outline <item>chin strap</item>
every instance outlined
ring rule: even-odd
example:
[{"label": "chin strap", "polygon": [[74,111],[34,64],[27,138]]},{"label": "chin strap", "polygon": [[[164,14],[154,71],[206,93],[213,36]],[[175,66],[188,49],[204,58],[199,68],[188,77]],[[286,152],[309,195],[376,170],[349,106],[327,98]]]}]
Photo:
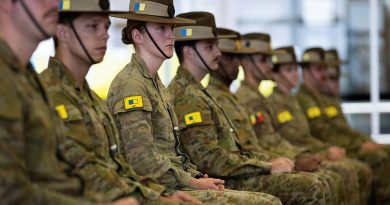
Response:
[{"label": "chin strap", "polygon": [[170,57],[163,52],[162,50],[151,35],[147,27],[147,25],[145,25],[145,30],[148,36],[151,40],[154,45],[163,56],[164,58],[168,59],[172,58],[172,56]]},{"label": "chin strap", "polygon": [[253,65],[256,69],[255,69],[256,71],[255,72],[264,80],[271,80],[267,78],[267,77],[256,64],[254,58],[252,54],[250,57],[250,60]]},{"label": "chin strap", "polygon": [[96,64],[99,63],[95,61],[90,54],[86,48],[84,44],[81,40],[81,39],[76,30],[72,21],[70,19],[69,22],[68,22],[72,30],[76,37],[76,38],[81,46],[84,52],[88,58],[89,60],[92,64]]},{"label": "chin strap", "polygon": [[212,70],[209,66],[205,61],[198,51],[195,44],[193,45],[192,46],[192,47],[199,58],[203,64],[207,69],[209,72],[210,74],[212,71]]},{"label": "chin strap", "polygon": [[52,36],[48,34],[38,22],[35,17],[34,17],[32,13],[25,3],[24,0],[17,0],[14,2],[19,1],[21,3],[22,7],[25,12],[29,17],[35,26],[41,33],[44,37],[46,39],[50,38]]}]

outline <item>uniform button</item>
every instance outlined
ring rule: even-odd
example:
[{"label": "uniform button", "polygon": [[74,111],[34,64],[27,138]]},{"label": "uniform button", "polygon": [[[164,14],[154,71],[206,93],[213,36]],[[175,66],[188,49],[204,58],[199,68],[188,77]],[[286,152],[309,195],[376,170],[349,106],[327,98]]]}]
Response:
[{"label": "uniform button", "polygon": [[113,145],[110,147],[111,151],[116,151],[118,147],[117,145]]},{"label": "uniform button", "polygon": [[174,131],[178,131],[180,129],[178,127],[174,127]]},{"label": "uniform button", "polygon": [[232,132],[234,131],[231,127],[229,131]]}]

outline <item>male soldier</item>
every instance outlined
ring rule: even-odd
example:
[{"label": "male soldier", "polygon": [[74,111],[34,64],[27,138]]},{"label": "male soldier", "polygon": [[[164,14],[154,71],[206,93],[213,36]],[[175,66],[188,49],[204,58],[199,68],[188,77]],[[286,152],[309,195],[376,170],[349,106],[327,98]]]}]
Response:
[{"label": "male soldier", "polygon": [[[231,120],[238,133],[238,139],[242,145],[243,150],[258,152],[264,152],[261,141],[259,142],[250,121],[249,115],[243,106],[239,104],[238,99],[229,91],[229,87],[233,80],[236,79],[238,73],[239,59],[239,54],[254,54],[257,50],[241,46],[240,34],[232,30],[219,28],[218,31],[219,34],[234,34],[238,36],[236,39],[220,39],[218,45],[218,46],[222,53],[222,55],[219,60],[219,68],[211,73],[210,81],[207,89],[226,113]],[[288,157],[295,162],[295,166],[296,170],[308,172],[316,172],[312,175],[328,181],[329,186],[331,187],[332,195],[328,197],[328,204],[347,204],[344,183],[340,176],[333,172],[322,169],[318,170],[319,161],[316,156],[307,154],[301,151],[294,153],[290,151],[285,153],[288,154],[293,154]],[[267,134],[266,138],[274,138],[279,137],[277,132]],[[286,143],[282,143],[293,149],[294,151],[294,146],[282,139]],[[354,193],[357,190],[351,189]],[[273,158],[281,157],[277,155]],[[272,155],[275,153],[267,153]],[[295,148],[297,151],[300,148]]]},{"label": "male soldier", "polygon": [[[58,1],[52,0],[0,0],[0,67],[1,71],[0,90],[0,184],[0,192],[1,204],[8,205],[22,204],[27,205],[49,205],[53,204],[72,205],[91,204],[91,202],[82,200],[82,185],[76,177],[71,177],[69,169],[57,152],[58,146],[57,141],[62,135],[59,129],[61,125],[50,108],[46,93],[29,61],[30,57],[40,42],[54,34],[58,19]],[[114,204],[127,205],[139,204],[134,199],[129,198],[121,200]]]},{"label": "male soldier", "polygon": [[390,180],[389,173],[384,170],[388,170],[389,164],[387,153],[379,149],[371,149],[364,140],[351,136],[347,135],[339,130],[331,124],[329,119],[326,115],[326,108],[320,93],[322,89],[327,89],[326,83],[327,81],[327,69],[324,60],[324,51],[320,48],[310,48],[305,51],[303,57],[301,65],[303,72],[304,83],[300,88],[297,95],[297,98],[302,109],[309,123],[310,131],[313,136],[328,144],[346,148],[348,156],[357,158],[369,164],[374,173],[374,179],[373,190],[377,201],[381,204],[390,204]]},{"label": "male soldier", "polygon": [[325,61],[327,65],[328,71],[328,77],[326,89],[322,91],[322,95],[321,96],[324,101],[326,114],[333,126],[340,130],[340,132],[346,133],[348,135],[352,135],[360,139],[365,142],[365,146],[371,149],[382,149],[389,154],[389,146],[384,145],[375,143],[367,134],[357,131],[350,127],[341,108],[340,97],[340,88],[339,84],[341,72],[340,67],[342,63],[339,57],[337,50],[332,49],[325,52]]},{"label": "male soldier", "polygon": [[[59,116],[63,120],[66,127],[65,138],[60,142],[62,155],[66,161],[72,165],[73,171],[83,180],[85,196],[98,192],[104,197],[102,201],[111,201],[127,195],[135,196],[141,203],[162,203],[159,199],[164,187],[158,185],[147,179],[140,178],[124,160],[120,150],[118,132],[113,120],[105,104],[90,88],[85,78],[91,66],[102,61],[105,54],[108,37],[108,29],[110,25],[108,14],[115,12],[109,10],[109,0],[87,0],[81,1],[69,0],[70,7],[61,7],[59,23],[55,37],[56,56],[49,59],[49,67],[41,75],[42,80],[46,83],[50,99]],[[187,200],[191,201],[191,197],[181,192],[177,192],[168,198],[161,197],[162,201],[176,201]],[[148,187],[141,185],[145,183]]]},{"label": "male soldier", "polygon": [[170,94],[174,95],[175,109],[178,116],[182,144],[185,150],[190,156],[191,160],[203,171],[213,176],[222,177],[227,180],[225,185],[230,188],[255,191],[263,191],[278,196],[284,204],[325,204],[324,197],[325,192],[319,180],[311,176],[291,173],[293,169],[293,164],[289,159],[281,158],[268,162],[269,157],[262,153],[245,152],[238,141],[236,131],[226,113],[200,84],[201,79],[208,73],[218,68],[218,60],[221,54],[217,46],[218,39],[230,37],[217,35],[214,17],[211,13],[191,12],[178,15],[183,18],[189,18],[196,21],[196,26],[186,25],[175,28],[178,42],[174,46],[181,64],[176,76],[169,87]]},{"label": "male soldier", "polygon": [[[274,50],[272,59],[274,64],[273,71],[273,78],[277,83],[278,86],[274,88],[273,93],[267,98],[268,104],[273,111],[274,126],[278,133],[285,139],[297,146],[306,147],[310,152],[314,153],[323,152],[318,156],[327,161],[322,161],[322,167],[333,170],[339,170],[349,187],[353,187],[353,181],[358,182],[356,178],[359,175],[360,200],[361,204],[367,204],[370,192],[372,177],[372,172],[368,165],[358,161],[346,158],[339,160],[335,159],[328,150],[329,146],[312,136],[310,132],[309,126],[304,114],[301,109],[297,100],[291,91],[299,84],[297,68],[298,64],[293,47],[284,47]],[[356,190],[351,189],[347,189],[351,204],[359,204]]]},{"label": "male soldier", "polygon": [[130,13],[116,14],[112,16],[128,19],[127,24],[122,33],[122,43],[134,45],[135,49],[131,62],[117,75],[111,85],[108,98],[109,109],[114,115],[114,119],[119,129],[122,149],[126,160],[139,175],[156,178],[160,184],[174,190],[182,190],[194,196],[203,202],[210,202],[216,204],[280,204],[279,200],[275,197],[265,194],[253,192],[244,192],[228,190],[224,190],[223,180],[211,178],[197,171],[186,154],[182,152],[178,138],[177,120],[169,93],[162,83],[157,72],[163,62],[173,56],[173,44],[175,40],[173,29],[174,24],[179,24],[184,22],[193,23],[193,20],[175,17],[175,12],[172,0],[153,0],[148,1],[130,1]]},{"label": "male soldier", "polygon": [[[264,96],[261,95],[257,88],[262,81],[272,78],[272,62],[267,62],[266,59],[270,59],[272,54],[270,37],[268,34],[256,33],[251,33],[243,36],[242,41],[243,47],[254,50],[253,53],[241,56],[241,62],[245,72],[245,80],[242,84],[237,93],[239,101],[247,108],[250,113],[254,113],[250,117],[255,131],[255,135],[260,143],[264,142],[265,146],[270,150],[280,155],[289,157],[297,162],[297,169],[303,171],[317,171],[320,160],[319,156],[307,152],[306,148],[293,145],[285,139],[281,137],[274,127],[278,119],[274,117],[274,111],[271,105]],[[315,174],[332,181],[337,180],[339,183],[328,183],[336,188],[330,190],[339,190],[332,196],[339,195],[339,199],[332,197],[338,203],[346,203],[347,197],[345,189],[352,193],[356,193],[358,183],[355,175],[355,180],[345,180],[349,184],[344,187],[343,180],[339,177],[349,178],[352,176],[349,172],[354,172],[352,168],[348,169],[340,168],[337,172],[340,176],[333,172],[326,169],[321,169]],[[360,197],[354,197],[357,201]],[[329,175],[332,177],[330,180]],[[349,198],[353,197],[348,195]]]}]

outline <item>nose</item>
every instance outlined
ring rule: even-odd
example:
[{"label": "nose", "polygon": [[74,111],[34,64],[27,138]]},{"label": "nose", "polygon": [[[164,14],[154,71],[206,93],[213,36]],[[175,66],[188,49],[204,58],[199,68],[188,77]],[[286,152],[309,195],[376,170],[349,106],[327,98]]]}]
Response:
[{"label": "nose", "polygon": [[215,48],[215,52],[216,50],[215,55],[218,57],[220,57],[222,54],[218,47],[216,45]]}]

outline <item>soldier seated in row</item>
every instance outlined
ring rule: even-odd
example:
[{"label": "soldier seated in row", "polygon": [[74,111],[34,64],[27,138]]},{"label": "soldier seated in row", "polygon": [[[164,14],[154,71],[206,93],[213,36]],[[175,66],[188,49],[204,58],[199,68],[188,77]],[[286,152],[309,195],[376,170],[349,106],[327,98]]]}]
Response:
[{"label": "soldier seated in row", "polygon": [[[29,62],[31,55],[41,41],[48,38],[55,33],[58,19],[58,1],[52,0],[29,1],[21,0],[1,0],[0,5],[0,68],[1,72],[0,89],[0,191],[1,204],[8,205],[22,204],[27,205],[50,205],[54,204],[71,205],[89,205],[95,203],[108,202],[103,196],[96,194],[92,195],[84,195],[81,182],[58,152],[60,146],[58,142],[63,138],[62,125],[52,110],[44,87]],[[112,203],[116,205],[135,205],[139,203],[133,198],[125,198]]]},{"label": "soldier seated in row", "polygon": [[157,184],[155,180],[138,176],[127,163],[122,155],[118,131],[111,115],[105,103],[90,88],[85,78],[91,66],[102,61],[106,52],[108,37],[108,30],[110,26],[109,14],[118,13],[109,10],[109,0],[69,0],[67,5],[61,6],[59,23],[54,37],[56,56],[49,59],[49,66],[40,76],[48,89],[49,98],[58,114],[65,124],[65,137],[59,141],[61,154],[66,161],[72,166],[72,172],[78,175],[82,181],[85,195],[92,196],[96,193],[100,193],[101,199],[98,201],[111,201],[127,196],[134,196],[143,204],[161,204],[168,202],[196,201],[182,192],[176,192],[171,196],[163,186]]},{"label": "soldier seated in row", "polygon": [[[181,65],[178,69],[177,74],[169,86],[170,93],[174,96],[175,110],[177,114],[181,133],[180,138],[185,151],[189,154],[191,160],[202,171],[216,177],[223,177],[228,188],[243,190],[259,191],[269,193],[279,197],[284,204],[325,204],[325,194],[327,194],[319,180],[312,176],[301,174],[291,173],[293,169],[291,161],[284,159],[280,159],[269,162],[269,157],[263,153],[248,152],[242,149],[241,145],[237,138],[237,133],[226,113],[218,104],[208,91],[203,88],[200,82],[206,74],[218,68],[218,61],[221,54],[217,46],[221,36],[217,34],[215,23],[213,16],[207,13],[195,12],[189,12],[178,16],[196,20],[196,26],[184,25],[176,28],[176,34],[177,42],[175,48]],[[236,37],[232,34],[231,38]]]},{"label": "soldier seated in row", "polygon": [[[347,186],[347,192],[349,204],[367,204],[371,191],[372,171],[368,165],[362,162],[345,157],[337,157],[338,150],[344,151],[340,147],[329,145],[312,136],[305,114],[301,109],[293,91],[299,84],[298,67],[298,63],[293,47],[282,47],[274,50],[272,59],[274,64],[273,71],[273,78],[277,84],[272,93],[267,99],[268,105],[273,112],[272,116],[275,129],[281,136],[295,146],[304,147],[310,152],[318,155],[321,160],[321,167],[337,171],[345,179]],[[358,185],[359,192],[356,191]]]},{"label": "soldier seated in row", "polygon": [[390,181],[389,172],[384,171],[390,169],[389,157],[386,152],[366,138],[360,138],[356,135],[350,133],[346,130],[341,128],[337,125],[332,123],[331,115],[335,113],[333,109],[327,110],[326,101],[322,92],[327,92],[328,86],[327,87],[328,73],[327,66],[325,60],[325,51],[321,48],[310,48],[304,51],[301,64],[304,82],[297,94],[297,98],[301,108],[304,112],[305,116],[309,123],[310,132],[313,136],[330,145],[336,145],[347,150],[347,155],[352,158],[358,159],[366,163],[370,166],[374,173],[373,194],[374,199],[381,204],[390,204]]},{"label": "soldier seated in row", "polygon": [[127,163],[131,165],[138,174],[155,178],[161,184],[173,190],[182,190],[203,202],[208,202],[216,204],[281,204],[277,198],[266,194],[224,190],[224,180],[211,178],[197,170],[188,157],[181,149],[179,138],[178,124],[170,95],[162,83],[157,72],[163,62],[173,56],[173,46],[175,42],[174,24],[194,23],[193,20],[173,16],[175,12],[172,0],[151,0],[147,1],[130,1],[130,10],[135,13],[117,14],[112,16],[127,19],[127,26],[122,30],[122,43],[134,45],[135,49],[131,62],[121,71],[117,75],[111,85],[108,97],[109,110],[114,115],[114,119],[119,130],[121,145]]}]

